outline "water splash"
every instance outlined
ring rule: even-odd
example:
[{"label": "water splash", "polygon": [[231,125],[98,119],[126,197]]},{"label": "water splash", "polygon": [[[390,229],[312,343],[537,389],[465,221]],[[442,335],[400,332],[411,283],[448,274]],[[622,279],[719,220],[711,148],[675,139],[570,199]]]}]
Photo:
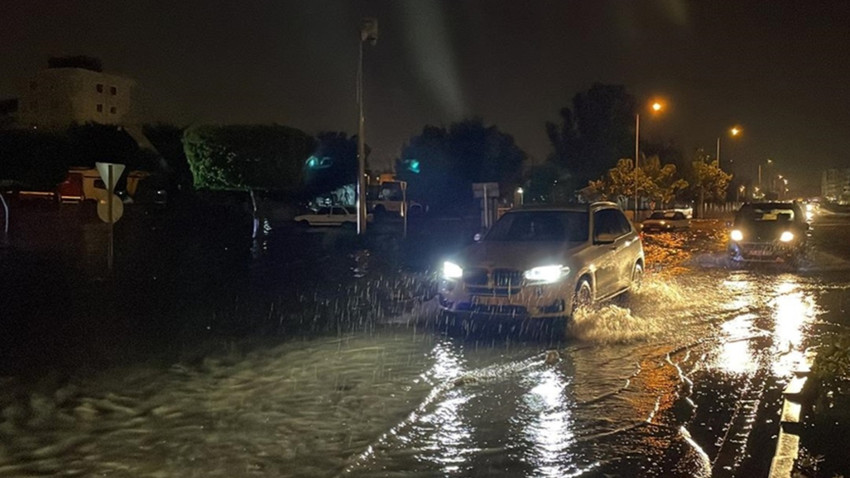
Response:
[{"label": "water splash", "polygon": [[726,302],[718,297],[729,292],[717,290],[713,282],[704,278],[696,281],[691,281],[681,277],[673,278],[657,275],[650,275],[643,282],[639,291],[631,292],[626,300],[619,299],[614,303],[606,303],[601,306],[577,311],[568,326],[567,334],[580,341],[603,344],[624,343],[647,339],[674,331],[683,324],[694,321],[701,321],[700,316],[709,316]]},{"label": "water splash", "polygon": [[595,310],[591,309],[578,309],[568,327],[567,334],[581,341],[605,344],[629,342],[646,338],[659,333],[662,329],[657,323],[632,315],[631,310],[615,305],[607,305]]}]

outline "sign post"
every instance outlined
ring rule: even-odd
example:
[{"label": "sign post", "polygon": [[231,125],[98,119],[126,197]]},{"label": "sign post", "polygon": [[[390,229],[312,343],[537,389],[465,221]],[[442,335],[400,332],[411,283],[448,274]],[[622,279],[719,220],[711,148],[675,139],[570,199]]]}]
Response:
[{"label": "sign post", "polygon": [[401,212],[403,219],[403,238],[406,238],[407,234],[408,218],[408,206],[406,194],[407,185],[407,181],[402,181],[400,184],[402,192],[402,197]]},{"label": "sign post", "polygon": [[498,182],[491,182],[487,183],[472,183],[473,194],[475,198],[481,198],[483,205],[482,227],[489,228],[493,223],[493,211],[496,209],[491,201],[500,197],[499,186]]},{"label": "sign post", "polygon": [[123,213],[123,203],[118,197],[114,195],[114,189],[119,179],[125,168],[124,164],[105,163],[97,162],[96,167],[106,187],[106,197],[99,200],[98,205],[98,214],[101,220],[109,224],[109,236],[107,262],[109,271],[113,271],[114,245],[114,223],[122,217]]}]

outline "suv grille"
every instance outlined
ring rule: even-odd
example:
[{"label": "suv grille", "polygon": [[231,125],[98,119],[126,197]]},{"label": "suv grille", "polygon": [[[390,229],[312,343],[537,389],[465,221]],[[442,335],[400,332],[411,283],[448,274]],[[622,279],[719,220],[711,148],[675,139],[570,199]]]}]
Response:
[{"label": "suv grille", "polygon": [[509,269],[495,269],[491,271],[484,269],[469,269],[464,271],[463,280],[469,293],[479,295],[490,295],[501,296],[515,294],[519,292],[521,288],[523,280],[523,272]]},{"label": "suv grille", "polygon": [[493,284],[497,287],[502,287],[517,286],[521,285],[523,276],[521,271],[505,269],[495,269],[492,274]]},{"label": "suv grille", "polygon": [[469,269],[463,271],[463,279],[464,283],[471,285],[479,285],[486,286],[488,283],[488,271],[485,269]]}]

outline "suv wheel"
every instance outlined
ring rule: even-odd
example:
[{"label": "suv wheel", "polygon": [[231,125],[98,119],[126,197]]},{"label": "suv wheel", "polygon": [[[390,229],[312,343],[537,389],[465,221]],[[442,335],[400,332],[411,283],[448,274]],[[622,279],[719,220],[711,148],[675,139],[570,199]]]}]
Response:
[{"label": "suv wheel", "polygon": [[592,304],[593,300],[593,292],[592,287],[588,279],[584,278],[580,280],[575,293],[572,308],[573,314],[579,307],[586,307]]},{"label": "suv wheel", "polygon": [[643,266],[639,263],[635,263],[631,279],[630,292],[636,292],[640,290],[642,285],[643,275]]}]

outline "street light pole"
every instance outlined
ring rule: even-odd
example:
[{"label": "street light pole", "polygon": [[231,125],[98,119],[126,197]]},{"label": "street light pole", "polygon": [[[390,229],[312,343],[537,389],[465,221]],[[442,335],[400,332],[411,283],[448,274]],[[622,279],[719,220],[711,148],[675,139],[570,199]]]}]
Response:
[{"label": "street light pole", "polygon": [[721,139],[718,135],[716,145],[716,156],[718,164],[718,168],[722,171],[722,164],[720,159]]},{"label": "street light pole", "polygon": [[[639,147],[640,125],[640,114],[639,109],[635,116],[635,148],[634,171],[635,202],[634,209],[634,221],[637,221],[639,194],[638,196],[639,178],[638,174],[639,162]],[[651,106],[651,112],[658,113],[664,107],[662,102],[654,101]]]},{"label": "street light pole", "polygon": [[640,120],[640,115],[641,114],[637,113],[635,123],[636,127],[635,138],[635,150],[634,173],[634,189],[635,187],[634,196],[634,214],[633,221],[637,222],[638,206],[638,175],[639,153],[639,142]]},{"label": "street light pole", "polygon": [[358,161],[357,204],[357,232],[359,236],[365,234],[367,222],[366,205],[365,151],[365,125],[363,83],[363,45],[367,40],[374,46],[378,37],[378,31],[377,20],[373,18],[363,18],[361,22],[359,48],[359,58],[356,82],[356,94],[358,106],[358,143],[357,147]]},{"label": "street light pole", "polygon": [[358,107],[358,142],[357,146],[358,168],[357,195],[357,233],[361,235],[366,233],[366,197],[365,190],[366,186],[365,179],[365,121],[363,107],[363,40],[361,31],[361,40],[359,43],[359,60],[358,65],[356,91]]}]

